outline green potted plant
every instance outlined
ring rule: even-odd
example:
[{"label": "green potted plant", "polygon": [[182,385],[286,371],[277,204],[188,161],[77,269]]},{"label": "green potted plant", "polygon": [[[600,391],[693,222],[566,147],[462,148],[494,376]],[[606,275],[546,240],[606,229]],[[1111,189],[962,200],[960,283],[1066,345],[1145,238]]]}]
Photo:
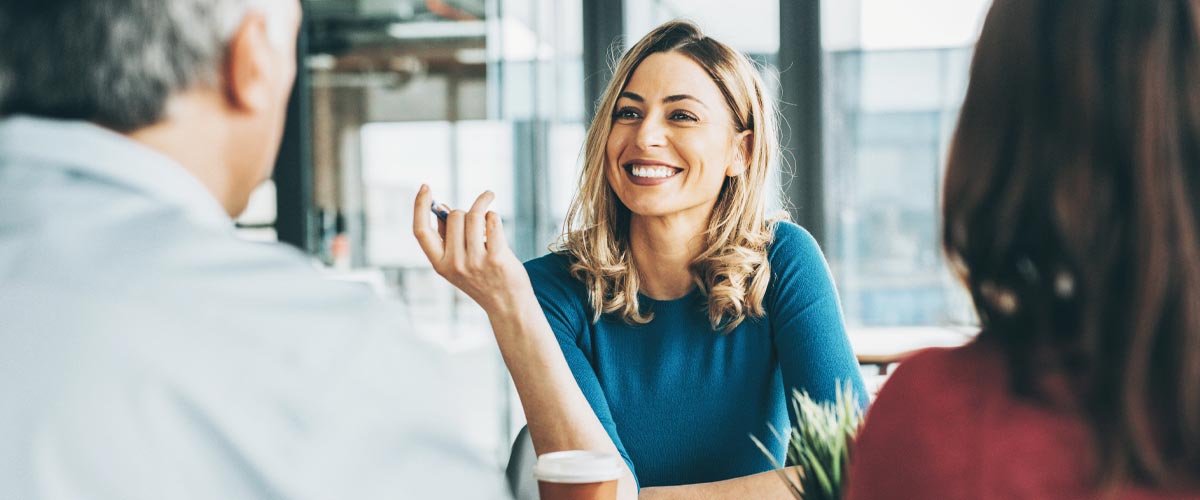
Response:
[{"label": "green potted plant", "polygon": [[858,403],[858,399],[850,383],[838,387],[835,402],[816,402],[805,392],[795,391],[793,395],[793,410],[796,417],[796,427],[791,429],[786,435],[772,428],[776,438],[787,443],[786,463],[800,467],[798,473],[789,474],[760,441],[751,436],[757,446],[770,458],[795,498],[806,500],[838,500],[843,496],[852,443],[863,420],[863,412]]}]

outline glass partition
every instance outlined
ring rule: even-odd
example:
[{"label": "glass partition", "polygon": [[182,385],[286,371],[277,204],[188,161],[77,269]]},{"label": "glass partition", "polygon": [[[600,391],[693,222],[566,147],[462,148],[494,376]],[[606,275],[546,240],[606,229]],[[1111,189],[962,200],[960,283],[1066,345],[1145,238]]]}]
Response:
[{"label": "glass partition", "polygon": [[848,323],[852,326],[916,326],[970,324],[974,321],[966,294],[947,269],[939,245],[939,198],[947,143],[957,118],[966,83],[970,56],[987,0],[915,0],[901,3],[888,0],[833,0],[823,2],[822,36],[825,53],[824,111],[825,147],[826,252],[839,287]]}]

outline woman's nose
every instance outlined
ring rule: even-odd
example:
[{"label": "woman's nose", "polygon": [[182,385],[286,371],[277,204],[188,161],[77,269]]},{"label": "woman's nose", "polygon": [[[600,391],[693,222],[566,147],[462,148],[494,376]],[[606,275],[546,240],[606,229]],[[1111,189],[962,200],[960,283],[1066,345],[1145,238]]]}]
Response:
[{"label": "woman's nose", "polygon": [[666,131],[664,126],[656,119],[646,119],[641,121],[636,133],[636,143],[639,148],[644,149],[661,146],[665,145],[666,139]]}]

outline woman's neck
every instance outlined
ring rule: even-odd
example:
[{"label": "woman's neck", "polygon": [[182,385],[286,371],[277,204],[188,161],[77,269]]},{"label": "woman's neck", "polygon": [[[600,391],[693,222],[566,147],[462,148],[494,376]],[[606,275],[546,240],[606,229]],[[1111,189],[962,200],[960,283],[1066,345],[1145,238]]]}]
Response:
[{"label": "woman's neck", "polygon": [[689,266],[703,249],[705,221],[687,217],[643,217],[634,215],[630,222],[630,244],[632,255],[641,279],[640,292],[649,297],[658,300],[670,300],[686,296],[694,286]]}]

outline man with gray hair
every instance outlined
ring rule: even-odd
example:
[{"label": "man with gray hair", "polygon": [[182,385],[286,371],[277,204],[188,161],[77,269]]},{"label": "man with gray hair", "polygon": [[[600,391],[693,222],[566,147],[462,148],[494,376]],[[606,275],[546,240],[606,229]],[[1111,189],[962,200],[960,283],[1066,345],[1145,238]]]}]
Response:
[{"label": "man with gray hair", "polygon": [[287,100],[296,69],[294,47],[301,14],[298,0],[0,0],[0,499],[249,499],[496,498],[508,495],[499,471],[466,445],[460,417],[473,409],[457,393],[443,353],[412,338],[406,314],[360,286],[323,280],[302,254],[283,246],[243,242],[235,237],[231,218],[243,211],[253,188],[268,177],[281,135]]}]

